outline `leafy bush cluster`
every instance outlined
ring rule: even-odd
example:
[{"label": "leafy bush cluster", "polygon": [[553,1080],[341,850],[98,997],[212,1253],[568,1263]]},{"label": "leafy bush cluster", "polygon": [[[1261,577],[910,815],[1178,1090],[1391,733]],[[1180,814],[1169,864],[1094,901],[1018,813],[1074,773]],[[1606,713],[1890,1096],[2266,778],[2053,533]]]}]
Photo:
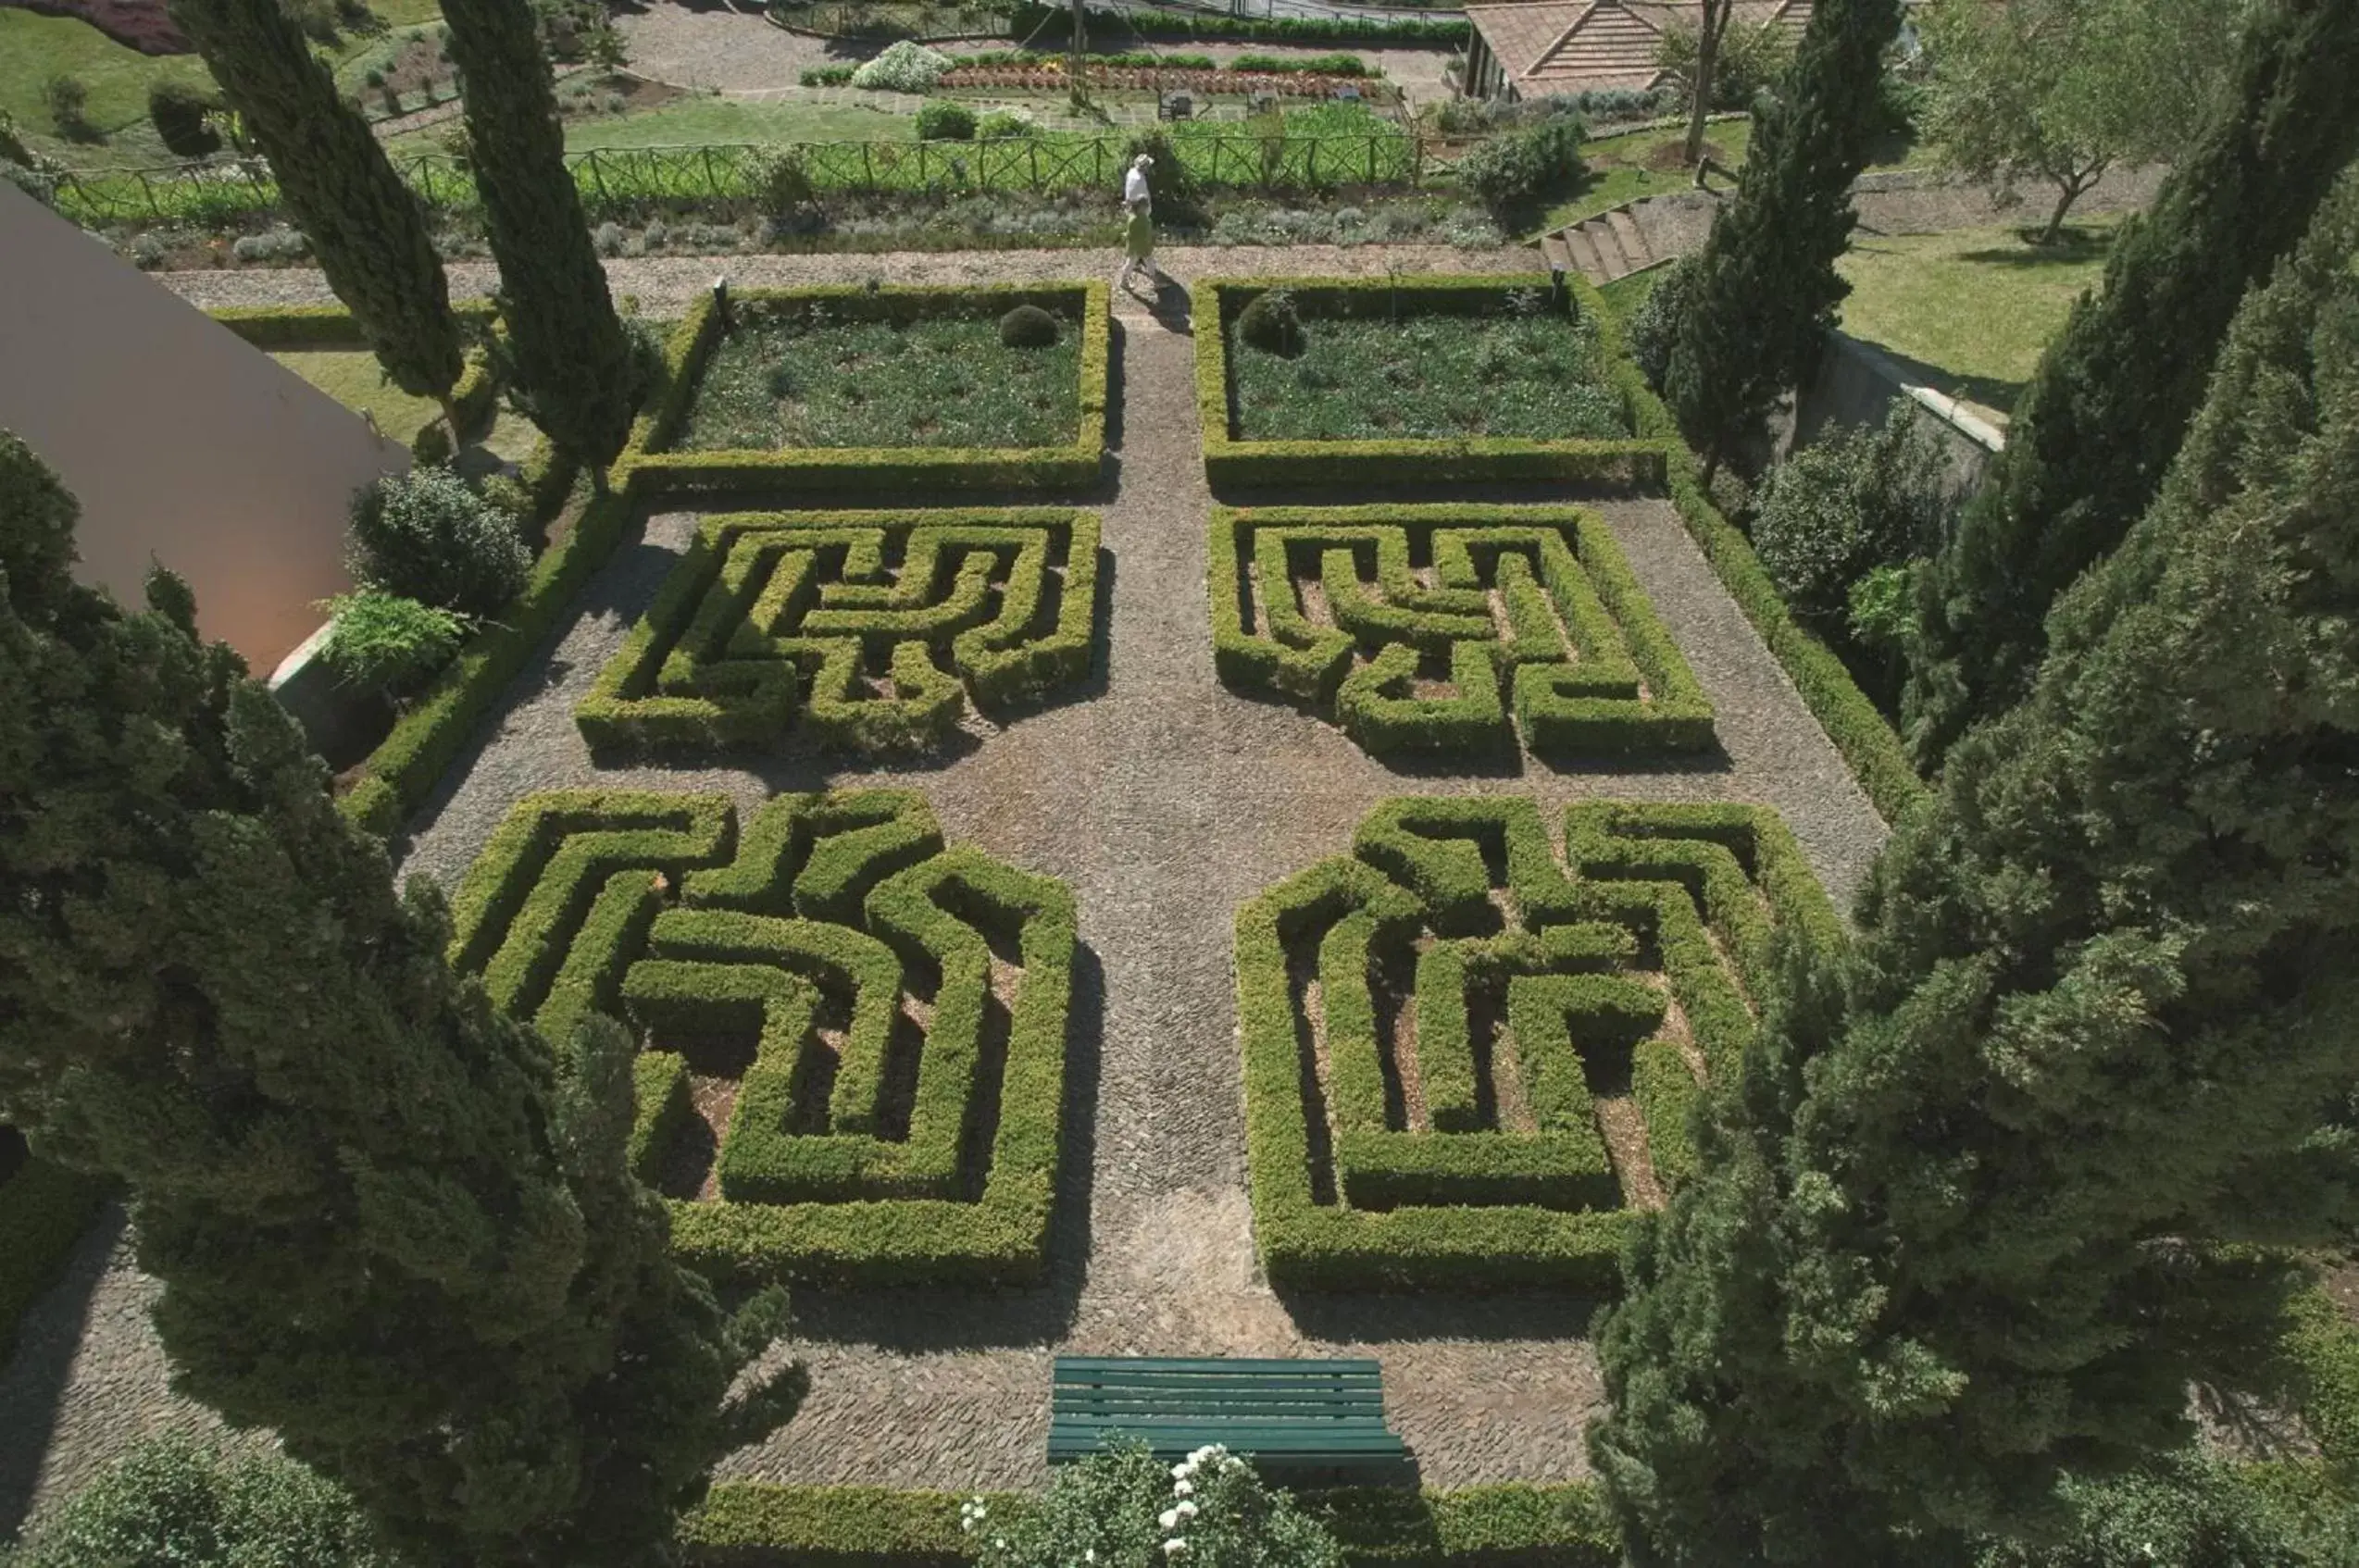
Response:
[{"label": "leafy bush cluster", "polygon": [[446,470],[428,468],[379,479],[356,494],[350,517],[348,566],[356,581],[365,587],[476,618],[493,615],[516,596],[530,572],[531,557],[512,516],[490,505],[457,476]]},{"label": "leafy bush cluster", "polygon": [[874,58],[860,65],[850,76],[850,84],[855,88],[921,93],[930,92],[950,64],[948,56],[915,42],[905,40],[895,43]]},{"label": "leafy bush cluster", "polygon": [[224,1456],[184,1437],[168,1437],[144,1443],[44,1518],[13,1553],[0,1547],[6,1568],[123,1568],[132,1564],[179,1568],[402,1568],[397,1560],[383,1549],[347,1493],[293,1461],[267,1455]]},{"label": "leafy bush cluster", "polygon": [[971,141],[977,139],[978,120],[973,110],[962,104],[947,100],[931,100],[920,106],[915,117],[917,133],[921,140],[937,141]]},{"label": "leafy bush cluster", "polygon": [[1342,1568],[1342,1550],[1332,1535],[1285,1492],[1267,1487],[1247,1462],[1217,1446],[1200,1448],[1177,1465],[1166,1466],[1143,1444],[1130,1443],[1060,1469],[1043,1498],[1020,1506],[977,1496],[961,1507],[960,1528],[980,1543],[976,1557],[980,1568],[1163,1568],[1180,1562],[1202,1568]]},{"label": "leafy bush cluster", "polygon": [[1682,105],[1676,90],[1612,88],[1548,94],[1516,100],[1455,97],[1444,100],[1436,110],[1435,128],[1449,135],[1477,134],[1528,126],[1556,118],[1578,117],[1590,125],[1659,118],[1675,112]]},{"label": "leafy bush cluster", "polygon": [[1515,213],[1578,180],[1584,169],[1579,151],[1587,131],[1578,115],[1556,115],[1524,128],[1499,132],[1479,144],[1461,161],[1456,171],[1461,184],[1497,213]]},{"label": "leafy bush cluster", "polygon": [[190,83],[163,79],[151,85],[147,97],[147,110],[151,120],[166,148],[181,157],[203,158],[220,149],[221,138],[208,118],[224,106],[218,95],[206,93]]},{"label": "leafy bush cluster", "polygon": [[1898,568],[1927,554],[1941,539],[1948,509],[1941,448],[1903,399],[1895,403],[1880,429],[1835,429],[1771,469],[1759,488],[1752,540],[1764,568],[1798,617],[1822,633],[1854,631],[1854,593],[1879,569]]},{"label": "leafy bush cluster", "polygon": [[980,117],[975,123],[974,139],[989,141],[1029,138],[1038,134],[1039,127],[1026,113],[1013,109],[1001,109],[988,112]]},{"label": "leafy bush cluster", "polygon": [[1356,77],[1365,77],[1374,74],[1358,56],[1348,54],[1332,54],[1304,57],[1273,56],[1248,53],[1233,57],[1227,68],[1237,71],[1281,74],[1292,73]]},{"label": "leafy bush cluster", "polygon": [[467,616],[393,593],[367,591],[332,598],[326,605],[331,616],[331,633],[320,653],[343,681],[396,700],[418,688],[456,655],[473,622]]},{"label": "leafy bush cluster", "polygon": [[999,334],[1003,345],[1015,348],[1033,348],[1053,346],[1060,340],[1061,329],[1057,317],[1036,305],[1026,304],[1016,306],[1000,318]]},{"label": "leafy bush cluster", "polygon": [[[1794,58],[1795,32],[1774,21],[1755,25],[1740,20],[1730,21],[1716,53],[1713,70],[1711,108],[1720,111],[1750,108],[1760,93],[1776,82]],[[1665,30],[1657,47],[1655,65],[1671,75],[1668,89],[1681,106],[1691,102],[1698,51],[1698,31],[1693,25],[1675,25]]]}]

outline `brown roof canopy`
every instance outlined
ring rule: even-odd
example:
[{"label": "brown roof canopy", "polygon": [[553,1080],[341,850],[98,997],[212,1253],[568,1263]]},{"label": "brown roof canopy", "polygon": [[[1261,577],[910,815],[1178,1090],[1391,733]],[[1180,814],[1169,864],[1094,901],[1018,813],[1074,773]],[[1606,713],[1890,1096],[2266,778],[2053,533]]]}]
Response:
[{"label": "brown roof canopy", "polygon": [[[1696,28],[1702,15],[1701,0],[1535,0],[1531,3],[1476,5],[1466,7],[1468,19],[1503,68],[1507,81],[1524,95],[1621,87],[1643,90],[1661,84],[1666,75],[1654,63],[1661,35],[1674,27]],[[1751,27],[1775,23],[1799,30],[1810,16],[1811,0],[1736,0],[1734,22]]]}]

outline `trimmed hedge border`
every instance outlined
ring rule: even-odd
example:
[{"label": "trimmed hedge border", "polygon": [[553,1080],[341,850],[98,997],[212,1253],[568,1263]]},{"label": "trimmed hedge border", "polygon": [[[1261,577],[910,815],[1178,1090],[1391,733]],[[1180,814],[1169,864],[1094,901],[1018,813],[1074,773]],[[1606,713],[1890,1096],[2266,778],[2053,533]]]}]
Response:
[{"label": "trimmed hedge border", "polygon": [[1701,553],[1780,665],[1880,815],[1893,825],[1930,796],[1928,789],[1913,768],[1900,737],[1835,654],[1794,619],[1745,538],[1712,504],[1702,481],[1700,463],[1680,435],[1675,420],[1629,355],[1616,314],[1586,279],[1568,274],[1566,280],[1580,306],[1597,318],[1612,373],[1632,415],[1634,430],[1661,448],[1663,479],[1675,510]]},{"label": "trimmed hedge border", "polygon": [[2353,1324],[2322,1285],[2299,1293],[2290,1305],[2288,1330],[2282,1341],[2284,1353],[2298,1372],[2300,1413],[2326,1464],[2343,1488],[2359,1500],[2359,1324]]},{"label": "trimmed hedge border", "polygon": [[1111,330],[1109,284],[1096,281],[1067,284],[835,286],[730,292],[730,308],[746,305],[824,305],[839,317],[905,321],[944,315],[993,318],[1020,305],[1034,305],[1080,327],[1077,439],[1067,445],[1034,448],[798,448],[680,453],[669,446],[691,404],[705,361],[726,327],[719,303],[709,293],[692,305],[673,341],[669,382],[654,438],[628,452],[620,464],[633,497],[649,500],[780,491],[898,488],[918,492],[1011,489],[1050,491],[1082,489],[1098,482],[1104,465]]},{"label": "trimmed hedge border", "polygon": [[[1254,1234],[1272,1284],[1306,1289],[1481,1288],[1542,1285],[1611,1295],[1631,1211],[1596,1206],[1614,1187],[1570,1034],[1541,1017],[1649,1036],[1632,1042],[1633,1091],[1668,1181],[1693,1165],[1686,1118],[1700,1089],[1676,1042],[1659,1036],[1623,977],[1641,965],[1664,973],[1710,1073],[1732,1072],[1755,1027],[1744,995],[1766,980],[1774,927],[1795,921],[1827,944],[1844,940],[1842,926],[1777,814],[1756,806],[1579,803],[1567,808],[1561,866],[1537,803],[1518,797],[1404,797],[1381,804],[1359,828],[1353,855],[1323,861],[1242,906],[1237,917],[1237,964]],[[1540,1139],[1479,1132],[1462,986],[1478,967],[1506,995],[1510,1018],[1550,1038],[1519,1041]],[[1429,937],[1417,964],[1420,1076],[1436,1133],[1392,1131],[1368,977],[1371,951]],[[1296,1008],[1297,959],[1315,940],[1328,1063],[1323,1087],[1308,1052],[1313,1034]],[[1501,929],[1493,861],[1518,919]]]},{"label": "trimmed hedge border", "polygon": [[[206,314],[250,344],[267,352],[310,349],[347,349],[366,347],[360,330],[348,309],[341,305],[223,307]],[[450,403],[461,429],[475,430],[493,414],[497,392],[487,354],[480,346],[468,350],[459,380],[453,387]],[[497,329],[494,307],[488,300],[454,304],[454,312],[471,326],[489,330]],[[434,449],[423,432],[410,443],[413,455],[426,462]]]},{"label": "trimmed hedge border", "polygon": [[[1299,1493],[1298,1500],[1339,1537],[1351,1568],[1620,1568],[1620,1540],[1595,1485],[1584,1482],[1555,1486],[1506,1485],[1416,1493],[1398,1488],[1345,1488]],[[969,1494],[723,1482],[681,1523],[680,1537],[694,1568],[958,1568],[975,1558],[978,1542],[959,1529],[958,1510]],[[1017,1494],[990,1494],[985,1502],[995,1512],[1021,1509],[1031,1500]]]},{"label": "trimmed hedge border", "polygon": [[[1631,483],[1661,482],[1664,456],[1661,442],[1654,439],[1541,441],[1519,438],[1375,441],[1256,441],[1238,438],[1233,421],[1227,331],[1252,299],[1273,289],[1287,289],[1307,317],[1390,310],[1402,302],[1423,313],[1464,314],[1469,307],[1516,291],[1551,292],[1552,277],[1542,274],[1411,279],[1209,278],[1197,284],[1196,373],[1206,476],[1214,485],[1308,486],[1386,481],[1417,483],[1544,479],[1571,479]],[[1612,350],[1601,355],[1609,367],[1620,352],[1618,338],[1605,338]],[[1596,300],[1574,294],[1573,302],[1594,313]],[[1623,386],[1626,415],[1636,419]]]},{"label": "trimmed hedge border", "polygon": [[[1099,522],[1095,513],[1057,508],[952,510],[726,514],[708,517],[655,598],[574,712],[578,727],[594,749],[649,751],[775,744],[799,718],[826,744],[866,753],[938,746],[955,729],[967,692],[984,708],[1038,697],[1086,677],[1094,649]],[[893,698],[865,696],[865,647],[890,640]]]},{"label": "trimmed hedge border", "polygon": [[[1674,641],[1655,615],[1599,515],[1579,506],[1434,505],[1214,509],[1207,572],[1216,669],[1232,689],[1271,691],[1333,713],[1339,725],[1370,753],[1493,752],[1521,741],[1538,756],[1697,751],[1714,744],[1712,708]],[[1348,552],[1349,580],[1328,579],[1325,592],[1336,625],[1317,627],[1300,615],[1292,581],[1292,554],[1306,547],[1320,549],[1322,570]],[[1448,653],[1456,696],[1422,699],[1405,691],[1423,661]],[[1506,604],[1516,640],[1501,641],[1487,595],[1495,586]],[[1365,555],[1373,555],[1382,599],[1359,592]],[[1411,574],[1413,558],[1429,557],[1441,586],[1429,589]],[[1256,582],[1262,611],[1257,633],[1244,625]],[[1476,554],[1489,554],[1493,580],[1486,583]],[[1556,655],[1534,657],[1527,641]],[[1579,660],[1566,660],[1567,635]]]},{"label": "trimmed hedge border", "polygon": [[[718,1277],[876,1286],[920,1282],[1029,1283],[1041,1276],[1062,1141],[1067,1033],[1077,927],[1072,897],[1062,883],[1006,867],[968,847],[948,848],[921,794],[879,790],[773,796],[743,824],[729,796],[590,790],[541,792],[518,801],[468,872],[454,899],[453,964],[481,976],[493,1004],[560,1040],[591,1011],[630,1015],[643,1027],[689,1038],[758,1038],[717,1157],[718,1201],[669,1201],[676,1252]],[[631,1154],[642,1178],[653,1177],[687,1108],[685,1059],[662,1051],[641,1053]],[[905,1136],[891,1136],[886,1095],[905,972],[924,976],[931,1007]],[[821,992],[848,1000],[845,1036],[822,1101],[805,1057]],[[977,1093],[996,1096],[997,1122],[986,1171],[971,1181],[966,1142]],[[992,947],[977,922],[1014,935],[1022,974],[1012,997],[995,1002]],[[998,1009],[1005,1009],[1005,1047],[993,1048]]]},{"label": "trimmed hedge border", "polygon": [[17,1325],[24,1311],[56,1281],[69,1253],[86,1229],[109,1189],[105,1180],[31,1158],[0,1188],[0,1363],[12,1352]]}]

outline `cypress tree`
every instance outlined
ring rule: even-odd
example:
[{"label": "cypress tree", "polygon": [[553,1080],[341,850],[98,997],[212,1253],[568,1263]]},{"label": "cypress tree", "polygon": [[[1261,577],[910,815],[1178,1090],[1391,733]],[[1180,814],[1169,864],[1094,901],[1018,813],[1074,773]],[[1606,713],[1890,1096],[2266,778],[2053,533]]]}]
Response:
[{"label": "cypress tree", "polygon": [[463,370],[463,341],[424,211],[358,112],[342,101],[328,68],[314,56],[301,30],[277,0],[170,0],[169,15],[194,43],[256,143],[268,159],[287,206],[306,236],[331,288],[350,311],[389,377],[407,393],[444,401]]},{"label": "cypress tree", "polygon": [[616,312],[576,187],[563,160],[564,137],[550,71],[527,0],[451,0],[444,7],[453,57],[466,80],[465,110],[477,183],[482,197],[491,248],[500,268],[502,313],[517,391],[536,421],[557,445],[589,465],[595,483],[627,440],[639,390],[630,342]]},{"label": "cypress tree", "polygon": [[2048,624],[2053,649],[2028,702],[1960,742],[1935,801],[1899,829],[1870,877],[1858,940],[1842,953],[1789,952],[1741,1076],[1716,1091],[1700,1142],[1704,1170],[1640,1237],[1626,1263],[1629,1294],[1602,1327],[1600,1355],[1616,1413],[1592,1432],[1592,1451],[1641,1564],[1943,1562],[1967,1531],[2034,1536],[2055,1522],[2060,1474],[2105,1475],[2189,1440],[2188,1386],[2252,1387],[2299,1268],[2276,1248],[2324,1243],[2359,1218],[2359,1139],[2342,1120],[2359,1057],[2359,176],[2353,177],[2298,255],[2239,314],[2207,398],[2159,499],[2115,555],[2064,597]]},{"label": "cypress tree", "polygon": [[1778,399],[1814,372],[1846,286],[1834,270],[1855,222],[1849,188],[1865,166],[1877,128],[1883,51],[1898,27],[1899,0],[1818,0],[1776,101],[1761,106],[1735,198],[1717,215],[1695,267],[1664,382],[1665,397],[1710,472],[1738,451]]},{"label": "cypress tree", "polygon": [[1924,576],[1903,716],[1918,765],[1930,771],[1966,728],[2021,699],[2046,645],[2041,625],[2057,595],[2115,547],[2152,499],[2199,403],[2222,337],[2243,294],[2298,241],[2338,173],[2359,150],[2359,8],[2345,0],[2269,0],[2256,8],[2241,43],[2234,88],[2190,153],[2167,177],[2150,213],[2127,226],[2112,249],[2102,291],[2078,302],[2017,404],[2002,455]]},{"label": "cypress tree", "polygon": [[631,1039],[601,1019],[555,1053],[448,968],[443,901],[422,878],[397,894],[381,844],[343,820],[299,729],[225,646],[199,644],[187,589],[160,571],[137,615],[69,580],[75,504],[21,442],[0,431],[0,1114],[24,1127],[41,1155],[127,1181],[143,1267],[164,1284],[154,1315],[180,1388],[241,1426],[274,1427],[291,1453],[347,1487],[398,1549],[433,1564],[632,1565],[670,1561],[673,1515],[699,1496],[715,1458],[791,1413],[803,1379],[793,1367],[725,1406],[731,1378],[775,1333],[783,1300],[774,1293],[725,1318],[704,1282],[670,1260],[664,1206],[627,1174]]}]

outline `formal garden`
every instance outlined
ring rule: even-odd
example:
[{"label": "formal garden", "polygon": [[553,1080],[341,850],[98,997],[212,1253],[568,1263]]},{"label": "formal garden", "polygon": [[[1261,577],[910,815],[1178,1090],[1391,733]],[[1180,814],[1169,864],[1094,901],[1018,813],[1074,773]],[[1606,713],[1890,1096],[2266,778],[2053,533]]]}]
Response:
[{"label": "formal garden", "polygon": [[[0,1524],[7,1566],[861,1563],[865,1568],[1891,1563],[1985,1568],[2335,1568],[2359,1550],[2359,1221],[2350,1203],[2354,999],[2359,438],[2359,15],[2325,0],[2255,0],[2227,42],[2179,18],[2215,61],[2144,213],[2029,233],[1854,234],[1853,180],[1889,153],[1895,0],[1820,0],[1791,58],[1730,57],[1774,87],[1732,131],[1694,60],[1695,129],[1741,158],[1694,252],[1602,290],[1522,249],[1467,268],[1200,266],[1109,289],[1107,255],[958,260],[955,281],[820,281],[703,264],[629,299],[568,143],[546,18],[509,0],[448,0],[446,45],[370,32],[396,113],[454,67],[496,296],[442,266],[435,214],[290,12],[262,0],[186,0],[174,10],[261,146],[315,272],[216,319],[410,446],[416,465],[354,497],[350,570],[321,652],[366,722],[328,755],[201,625],[168,557],[138,607],[73,581],[74,498],[25,442],[0,438]],[[1912,403],[1788,450],[1780,406],[1813,378],[1836,315],[2005,407],[2010,440],[1964,483]],[[1503,225],[1566,218],[1546,171],[1487,205]],[[1502,115],[1493,164],[1546,156],[1564,131]]]}]

